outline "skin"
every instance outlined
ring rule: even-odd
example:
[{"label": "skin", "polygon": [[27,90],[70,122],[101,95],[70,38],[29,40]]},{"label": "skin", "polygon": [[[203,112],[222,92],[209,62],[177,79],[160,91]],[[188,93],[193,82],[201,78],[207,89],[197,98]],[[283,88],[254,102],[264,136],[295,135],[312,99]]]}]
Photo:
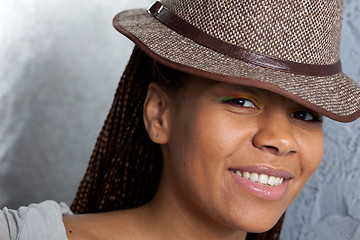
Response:
[{"label": "skin", "polygon": [[[155,83],[150,85],[144,107],[144,122],[150,138],[156,143],[161,144],[164,158],[163,170],[158,191],[153,200],[144,206],[129,210],[79,216],[64,217],[69,239],[237,239],[245,239],[247,232],[264,232],[272,227],[299,193],[319,165],[323,155],[323,133],[321,121],[317,121],[317,114],[290,100],[281,96],[264,90],[219,82],[193,77],[187,80],[183,91],[177,97],[171,96]],[[251,193],[236,182],[228,169],[246,168],[250,166],[263,167],[285,171],[290,175],[285,193],[280,199],[270,200]]]}]

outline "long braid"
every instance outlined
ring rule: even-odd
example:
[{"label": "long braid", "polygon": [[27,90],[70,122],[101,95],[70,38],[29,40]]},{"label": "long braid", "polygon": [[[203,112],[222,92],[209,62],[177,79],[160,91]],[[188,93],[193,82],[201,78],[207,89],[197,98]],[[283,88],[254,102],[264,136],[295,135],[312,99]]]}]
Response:
[{"label": "long braid", "polygon": [[135,207],[143,204],[150,200],[155,193],[161,168],[161,154],[160,147],[149,140],[142,121],[142,106],[145,99],[148,85],[153,81],[153,60],[147,56],[137,48],[135,48],[118,86],[112,106],[98,138],[87,170],[78,190],[76,197],[71,207],[75,213],[84,213],[97,212]]},{"label": "long braid", "polygon": [[[186,74],[157,64],[137,47],[135,47],[131,57],[118,86],[112,106],[98,138],[85,175],[82,180],[71,208],[73,212],[78,214],[108,211],[131,208],[146,204],[154,195],[157,188],[162,166],[162,156],[160,147],[149,139],[142,120],[143,105],[147,92],[148,85],[152,82],[157,82],[167,90],[175,93],[185,84],[181,80]],[[257,234],[249,233],[246,240],[278,240],[283,218],[283,216],[276,225],[266,233]]]}]

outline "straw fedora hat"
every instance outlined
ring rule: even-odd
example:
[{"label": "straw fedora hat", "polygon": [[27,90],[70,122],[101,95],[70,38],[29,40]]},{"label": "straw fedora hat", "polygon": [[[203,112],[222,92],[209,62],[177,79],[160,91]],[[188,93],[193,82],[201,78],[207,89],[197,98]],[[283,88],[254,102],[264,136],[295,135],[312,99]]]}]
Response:
[{"label": "straw fedora hat", "polygon": [[133,41],[152,58],[165,65],[184,72],[215,80],[266,89],[291,99],[334,120],[345,122],[350,122],[360,117],[360,86],[342,72],[339,54],[342,17],[342,0],[321,1],[317,0],[301,1],[257,0],[162,0],[154,3],[148,10],[138,9],[121,12],[114,17],[113,24],[116,29]]}]

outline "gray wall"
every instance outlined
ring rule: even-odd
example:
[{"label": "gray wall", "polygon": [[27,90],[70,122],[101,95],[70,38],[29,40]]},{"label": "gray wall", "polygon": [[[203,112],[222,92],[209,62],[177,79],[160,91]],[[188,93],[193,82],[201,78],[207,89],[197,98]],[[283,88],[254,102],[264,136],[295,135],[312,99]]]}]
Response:
[{"label": "gray wall", "polygon": [[[71,203],[80,180],[85,171],[94,144],[111,103],[116,86],[129,56],[133,45],[113,29],[111,25],[112,17],[119,11],[126,8],[147,7],[153,0],[106,0],[51,0],[0,0],[0,175],[0,207],[5,205],[13,208],[49,199]],[[338,239],[325,236],[334,236],[332,231],[346,231],[350,237],[360,222],[360,145],[360,122],[341,124],[328,120],[325,122],[326,142],[325,156],[321,167],[289,210],[284,224],[283,239],[312,239],[316,236],[320,239]],[[360,83],[360,0],[345,0],[345,8],[342,47],[343,70]]]}]

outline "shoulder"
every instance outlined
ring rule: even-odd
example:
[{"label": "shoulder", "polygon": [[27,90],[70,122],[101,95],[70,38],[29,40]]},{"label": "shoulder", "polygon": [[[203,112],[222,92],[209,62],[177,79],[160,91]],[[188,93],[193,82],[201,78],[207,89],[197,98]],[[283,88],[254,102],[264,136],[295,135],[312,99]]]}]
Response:
[{"label": "shoulder", "polygon": [[68,239],[71,240],[89,240],[112,239],[122,240],[123,239],[145,239],[138,236],[139,230],[137,223],[138,222],[132,213],[132,211],[126,210],[119,211],[115,211],[100,213],[89,214],[69,215],[63,217],[63,220],[65,227]]},{"label": "shoulder", "polygon": [[100,214],[81,214],[77,215],[63,216],[63,221],[66,231],[67,236],[69,240],[93,240],[100,239],[101,232],[103,231],[102,226],[103,224],[101,220]]},{"label": "shoulder", "polygon": [[21,207],[16,210],[5,208],[0,211],[0,239],[44,239],[49,238],[58,240],[62,240],[66,239],[66,235],[64,225],[62,221],[62,214],[71,214],[70,210],[66,205],[51,201],[46,201],[39,204],[32,204],[27,207]]}]

